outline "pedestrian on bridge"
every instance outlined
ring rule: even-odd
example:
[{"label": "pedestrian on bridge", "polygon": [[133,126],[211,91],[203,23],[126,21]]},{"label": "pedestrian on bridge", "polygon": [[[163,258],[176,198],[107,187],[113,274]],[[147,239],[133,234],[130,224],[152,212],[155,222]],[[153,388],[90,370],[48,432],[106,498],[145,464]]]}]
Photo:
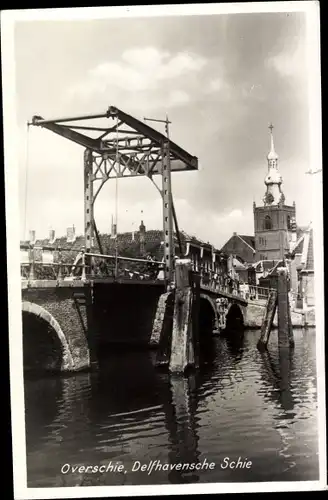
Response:
[{"label": "pedestrian on bridge", "polygon": [[152,256],[150,252],[148,252],[146,258],[147,262],[148,261],[147,265],[147,269],[148,273],[151,277],[152,278],[156,277],[157,273],[157,267]]}]

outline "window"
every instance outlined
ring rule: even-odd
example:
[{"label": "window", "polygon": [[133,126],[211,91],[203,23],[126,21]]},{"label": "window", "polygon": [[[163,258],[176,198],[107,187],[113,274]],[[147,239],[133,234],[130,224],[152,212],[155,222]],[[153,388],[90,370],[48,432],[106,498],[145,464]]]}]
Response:
[{"label": "window", "polygon": [[272,229],[272,221],[270,216],[268,214],[266,217],[265,215],[264,224],[264,229],[268,230]]},{"label": "window", "polygon": [[289,214],[287,217],[287,229],[290,230],[292,229],[291,224],[291,218]]}]

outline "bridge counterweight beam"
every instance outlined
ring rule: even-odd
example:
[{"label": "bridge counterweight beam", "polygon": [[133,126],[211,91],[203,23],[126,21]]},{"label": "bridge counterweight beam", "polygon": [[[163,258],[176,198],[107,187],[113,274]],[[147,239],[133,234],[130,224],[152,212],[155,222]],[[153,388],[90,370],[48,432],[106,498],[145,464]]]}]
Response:
[{"label": "bridge counterweight beam", "polygon": [[162,180],[163,218],[164,240],[164,275],[168,287],[173,280],[173,258],[174,254],[173,243],[173,213],[172,200],[171,179],[170,156],[169,143],[165,142],[163,146]]},{"label": "bridge counterweight beam", "polygon": [[[86,148],[84,155],[84,212],[85,234],[85,249],[86,253],[90,253],[92,245],[93,237],[93,221],[94,217],[93,210],[94,201],[93,190],[93,157],[92,150]],[[86,256],[86,264],[90,270],[90,274],[93,275],[93,260],[91,256]]]}]

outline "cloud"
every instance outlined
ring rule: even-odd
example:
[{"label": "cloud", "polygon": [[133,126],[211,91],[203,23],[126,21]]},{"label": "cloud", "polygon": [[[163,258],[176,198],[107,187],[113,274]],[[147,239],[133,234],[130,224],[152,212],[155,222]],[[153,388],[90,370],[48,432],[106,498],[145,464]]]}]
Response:
[{"label": "cloud", "polygon": [[171,106],[184,104],[190,101],[190,97],[185,91],[179,90],[174,90],[170,92],[169,97],[169,105],[171,105]]},{"label": "cloud", "polygon": [[229,213],[229,217],[236,218],[242,217],[243,214],[241,210],[239,209],[235,209],[233,210]]},{"label": "cloud", "polygon": [[281,76],[285,78],[291,78],[296,79],[304,75],[304,66],[306,63],[306,54],[303,46],[299,42],[296,46],[291,44],[287,50],[286,49],[275,55],[267,59],[266,63],[267,67],[273,69]]},{"label": "cloud", "polygon": [[[69,88],[68,92],[70,96],[76,96],[89,97],[97,93],[110,93],[110,90],[115,90],[139,92],[152,91],[159,88],[163,81],[174,80],[182,78],[199,71],[208,63],[204,57],[186,52],[180,52],[174,55],[166,51],[161,51],[153,47],[143,47],[130,49],[123,52],[121,59],[101,63],[89,70],[84,81],[75,83]],[[181,99],[182,91],[178,99],[174,93],[170,101],[173,106],[176,103],[187,102],[186,95]]]},{"label": "cloud", "polygon": [[224,89],[225,85],[224,80],[223,82],[222,78],[215,78],[211,80],[210,80],[206,88],[206,91],[210,93],[213,92],[218,92]]}]

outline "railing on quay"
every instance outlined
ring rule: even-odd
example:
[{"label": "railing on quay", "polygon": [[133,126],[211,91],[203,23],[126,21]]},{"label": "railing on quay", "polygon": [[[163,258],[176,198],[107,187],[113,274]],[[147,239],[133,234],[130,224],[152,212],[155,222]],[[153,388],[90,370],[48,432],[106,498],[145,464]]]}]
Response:
[{"label": "railing on quay", "polygon": [[261,287],[254,285],[248,285],[245,288],[244,295],[245,293],[245,298],[248,300],[267,301],[268,298],[270,294],[270,292],[274,289],[270,288]]}]

